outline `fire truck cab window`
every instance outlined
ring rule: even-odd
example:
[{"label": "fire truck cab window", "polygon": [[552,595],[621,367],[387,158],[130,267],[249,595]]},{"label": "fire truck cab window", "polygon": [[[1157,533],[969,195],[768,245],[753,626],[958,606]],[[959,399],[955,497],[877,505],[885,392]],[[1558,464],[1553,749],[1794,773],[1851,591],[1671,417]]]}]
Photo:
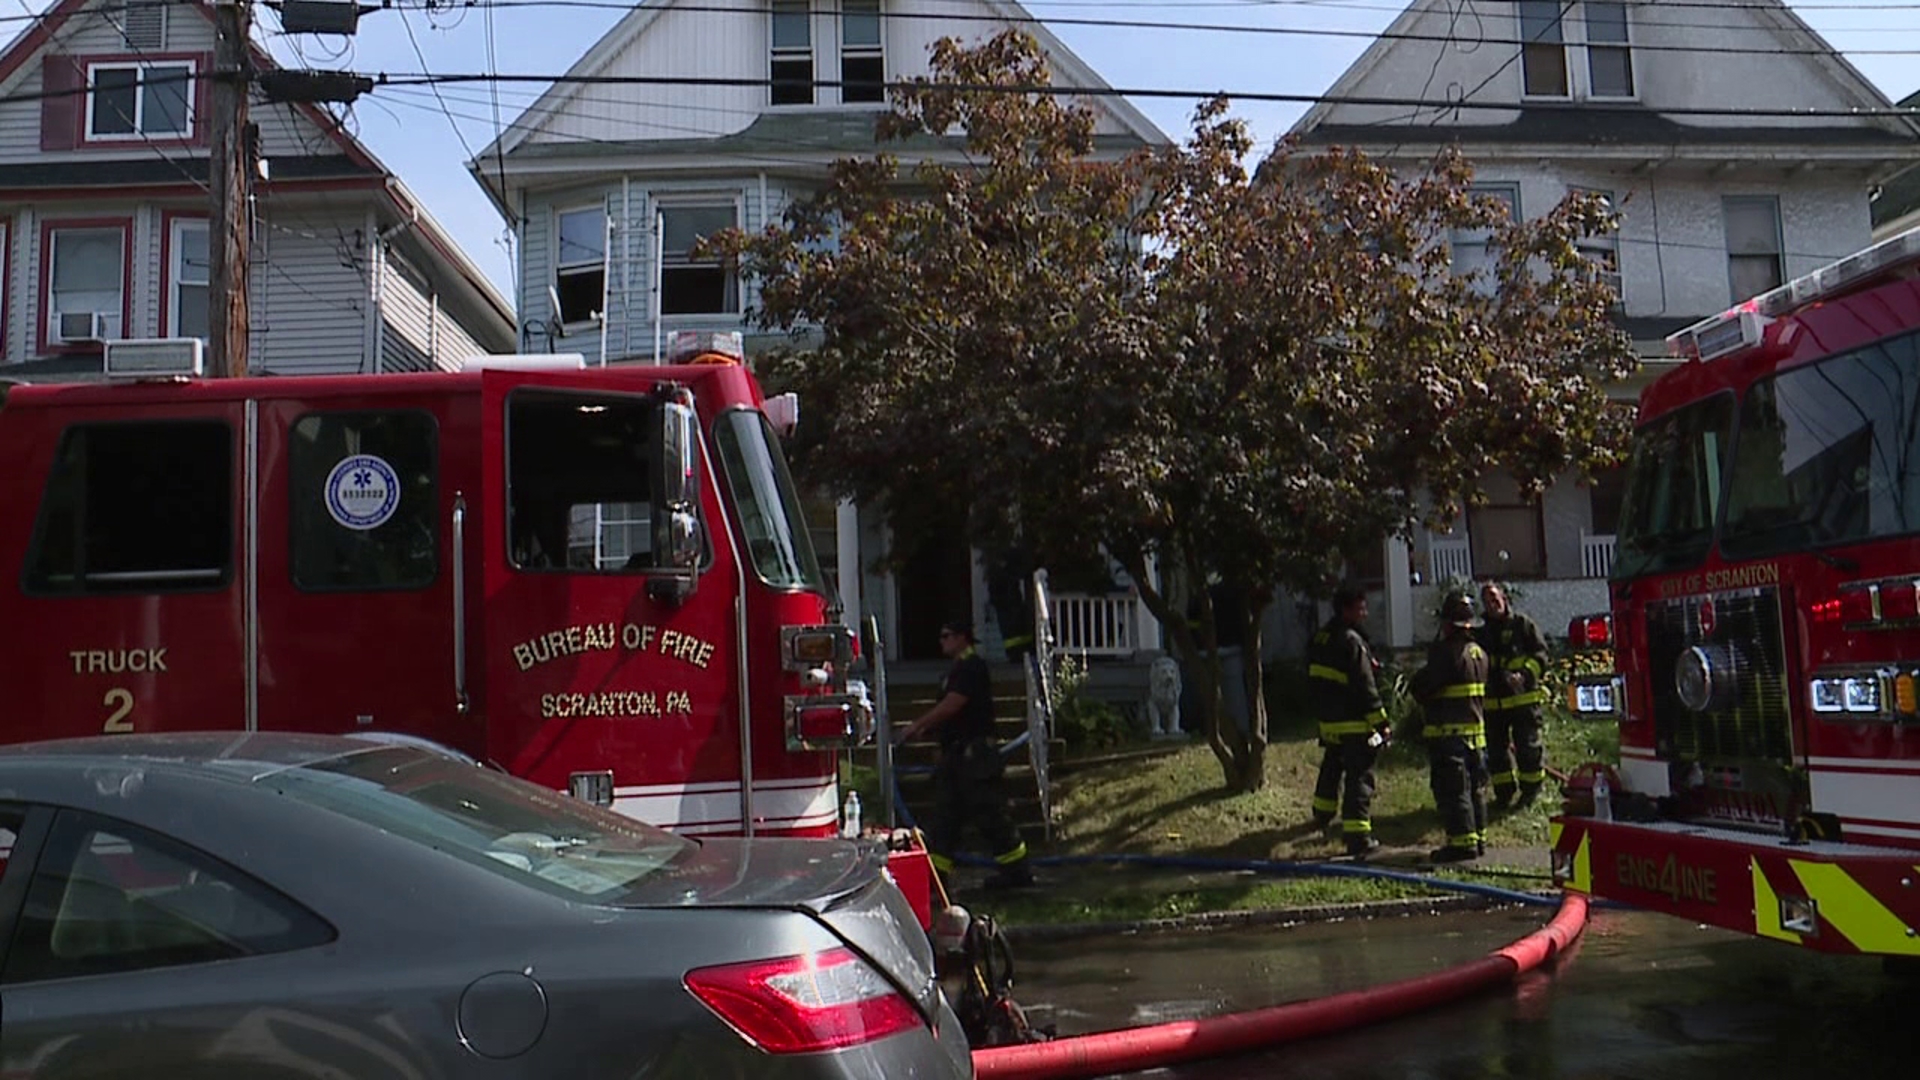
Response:
[{"label": "fire truck cab window", "polygon": [[762,581],[777,588],[804,589],[825,594],[825,585],[795,487],[766,417],[756,410],[736,409],[723,414],[714,425],[716,452],[724,468],[741,529],[754,569]]},{"label": "fire truck cab window", "polygon": [[513,565],[529,570],[643,571],[653,568],[651,465],[657,408],[649,399],[626,396],[592,396],[523,390],[513,393],[508,403],[509,549]]},{"label": "fire truck cab window", "polygon": [[1728,558],[1752,558],[1785,550],[1920,533],[1920,334],[1910,334],[1789,371],[1755,385],[1745,394],[1728,488],[1728,509],[1721,544]]},{"label": "fire truck cab window", "polygon": [[1617,578],[1676,569],[1700,562],[1706,556],[1722,495],[1723,460],[1732,428],[1733,396],[1725,392],[1678,408],[1641,426],[1633,435],[1612,575]]},{"label": "fire truck cab window", "polygon": [[425,588],[436,579],[440,520],[436,479],[437,424],[431,413],[410,411],[309,413],[293,424],[289,454],[291,569],[295,586],[314,591],[358,591]]},{"label": "fire truck cab window", "polygon": [[26,561],[25,587],[31,593],[76,595],[223,588],[230,576],[233,545],[233,434],[224,421],[76,424],[63,433],[41,504],[33,548]]}]

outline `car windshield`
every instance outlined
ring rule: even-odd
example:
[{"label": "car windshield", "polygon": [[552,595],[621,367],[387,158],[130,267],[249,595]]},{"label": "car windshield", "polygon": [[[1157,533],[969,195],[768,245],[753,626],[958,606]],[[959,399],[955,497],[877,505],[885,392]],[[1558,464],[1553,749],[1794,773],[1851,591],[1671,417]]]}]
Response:
[{"label": "car windshield", "polygon": [[1641,426],[1633,435],[1612,577],[1621,578],[1682,568],[1699,563],[1707,554],[1722,493],[1722,470],[1732,422],[1733,394],[1723,392],[1671,411]]},{"label": "car windshield", "polygon": [[571,899],[609,903],[698,846],[693,841],[521,780],[408,747],[380,747],[271,771],[255,781],[288,795]]},{"label": "car windshield", "polygon": [[1752,558],[1796,549],[1920,532],[1920,363],[1920,334],[1909,334],[1789,371],[1757,384],[1745,394],[1728,485],[1727,517],[1721,537],[1722,552],[1729,558]]}]

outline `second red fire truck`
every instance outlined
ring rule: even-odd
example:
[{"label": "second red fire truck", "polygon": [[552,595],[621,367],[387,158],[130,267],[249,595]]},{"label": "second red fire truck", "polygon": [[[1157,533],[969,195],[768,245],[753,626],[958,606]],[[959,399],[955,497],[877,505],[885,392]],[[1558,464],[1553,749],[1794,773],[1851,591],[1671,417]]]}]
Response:
[{"label": "second red fire truck", "polygon": [[1920,956],[1920,229],[1891,238],[1687,328],[1668,340],[1682,364],[1650,385],[1641,398],[1606,614],[1574,620],[1573,640],[1614,647],[1615,673],[1579,680],[1570,703],[1584,714],[1618,717],[1620,765],[1579,778],[1594,797],[1552,821],[1555,876],[1571,889],[1812,949],[1896,957]]}]

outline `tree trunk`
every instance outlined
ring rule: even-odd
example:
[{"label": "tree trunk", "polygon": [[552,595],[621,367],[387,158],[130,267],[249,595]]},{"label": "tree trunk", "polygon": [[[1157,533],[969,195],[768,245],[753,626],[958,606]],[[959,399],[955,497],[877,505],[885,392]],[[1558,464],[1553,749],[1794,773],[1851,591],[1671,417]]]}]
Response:
[{"label": "tree trunk", "polygon": [[[1188,671],[1196,673],[1201,681],[1198,691],[1203,733],[1222,770],[1223,786],[1230,791],[1246,790],[1242,779],[1246,746],[1236,730],[1222,728],[1222,674],[1211,598],[1205,588],[1196,589],[1199,606],[1198,636],[1185,617],[1173,612],[1165,597],[1154,588],[1148,576],[1143,555],[1136,551],[1116,556],[1136,584],[1143,602],[1161,623],[1163,629],[1172,639],[1178,656]],[[1190,562],[1183,569],[1193,581],[1205,582],[1205,569]]]},{"label": "tree trunk", "polygon": [[[1262,653],[1261,620],[1262,610],[1258,604],[1249,599],[1245,614],[1248,623],[1243,636],[1243,681],[1248,703],[1248,732],[1244,752],[1239,761],[1239,790],[1247,792],[1259,791],[1265,787],[1264,756],[1268,743],[1268,717],[1265,704]],[[1260,590],[1249,590],[1249,598],[1264,595]]]}]

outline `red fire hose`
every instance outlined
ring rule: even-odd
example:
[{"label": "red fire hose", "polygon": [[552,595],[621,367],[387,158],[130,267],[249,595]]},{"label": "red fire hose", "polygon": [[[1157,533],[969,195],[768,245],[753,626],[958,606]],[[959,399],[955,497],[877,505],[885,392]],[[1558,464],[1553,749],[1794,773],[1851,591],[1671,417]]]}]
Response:
[{"label": "red fire hose", "polygon": [[1149,1069],[1241,1053],[1307,1037],[1324,1035],[1443,1004],[1533,970],[1569,946],[1585,928],[1588,909],[1586,896],[1566,892],[1554,918],[1545,927],[1485,957],[1448,970],[1327,997],[1223,1016],[1071,1037],[1048,1042],[978,1049],[972,1054],[977,1077],[983,1080],[1065,1080]]}]

